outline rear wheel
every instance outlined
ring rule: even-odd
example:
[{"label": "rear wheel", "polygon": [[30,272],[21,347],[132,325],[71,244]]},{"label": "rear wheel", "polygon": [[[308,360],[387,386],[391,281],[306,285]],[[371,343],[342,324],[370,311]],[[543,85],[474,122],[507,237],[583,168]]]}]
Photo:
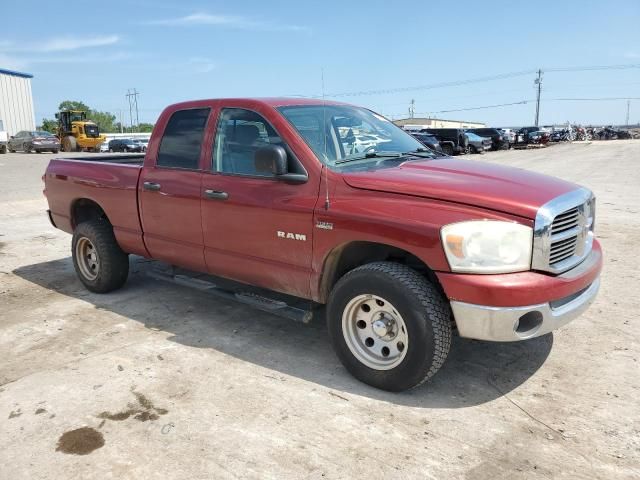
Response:
[{"label": "rear wheel", "polygon": [[453,156],[454,153],[453,148],[452,146],[448,144],[443,144],[442,147],[443,153],[447,154],[445,155]]},{"label": "rear wheel", "polygon": [[106,293],[119,288],[127,281],[129,266],[128,255],[120,249],[114,236],[111,225],[103,220],[93,220],[79,224],[75,229],[72,241],[72,254],[74,267],[79,278],[88,290],[98,293]]},{"label": "rear wheel", "polygon": [[433,376],[443,364],[449,351],[451,340],[451,319],[450,308],[437,289],[422,276],[407,266],[392,262],[375,262],[358,267],[341,278],[332,291],[328,302],[327,318],[329,334],[336,353],[347,370],[358,379],[370,385],[389,391],[402,391],[419,385]]}]

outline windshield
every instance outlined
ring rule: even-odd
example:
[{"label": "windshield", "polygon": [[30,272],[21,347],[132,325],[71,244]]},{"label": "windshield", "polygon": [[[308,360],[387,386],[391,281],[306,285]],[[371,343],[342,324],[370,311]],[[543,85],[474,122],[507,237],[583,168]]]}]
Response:
[{"label": "windshield", "polygon": [[35,131],[34,133],[33,131],[33,136],[42,137],[52,137],[55,136],[50,133],[51,132],[41,131]]},{"label": "windshield", "polygon": [[389,154],[396,157],[411,152],[425,151],[425,147],[411,136],[385,118],[364,108],[342,105],[307,105],[280,107],[279,110],[298,132],[322,162],[331,166],[353,160],[370,160],[377,161],[374,157]]}]

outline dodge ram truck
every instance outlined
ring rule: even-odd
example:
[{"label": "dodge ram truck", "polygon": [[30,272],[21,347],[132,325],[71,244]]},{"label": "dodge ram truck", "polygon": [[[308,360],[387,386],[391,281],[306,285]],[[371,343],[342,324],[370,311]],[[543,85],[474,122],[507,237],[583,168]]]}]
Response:
[{"label": "dodge ram truck", "polygon": [[[595,198],[589,189],[535,172],[436,155],[387,119],[367,109],[335,102],[285,98],[199,100],[168,106],[158,119],[145,155],[114,155],[52,159],[43,177],[52,226],[72,234],[72,261],[80,281],[92,292],[106,293],[122,287],[128,277],[130,255],[152,258],[183,269],[303,301],[315,316],[326,316],[330,340],[339,359],[357,379],[382,389],[401,392],[431,378],[445,362],[454,332],[463,337],[489,341],[521,341],[549,333],[577,317],[593,302],[599,287],[602,264],[601,244],[594,238]],[[353,139],[365,137],[373,139],[363,147]]]}]

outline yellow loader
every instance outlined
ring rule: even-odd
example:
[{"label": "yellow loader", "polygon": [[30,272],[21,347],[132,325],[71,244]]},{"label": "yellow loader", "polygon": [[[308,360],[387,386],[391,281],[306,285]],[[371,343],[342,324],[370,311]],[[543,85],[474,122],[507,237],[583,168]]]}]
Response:
[{"label": "yellow loader", "polygon": [[106,137],[100,134],[97,124],[87,119],[86,111],[68,110],[64,110],[55,115],[58,122],[58,136],[62,146],[62,150],[66,152],[87,150],[94,151],[99,151],[99,144],[106,142]]}]

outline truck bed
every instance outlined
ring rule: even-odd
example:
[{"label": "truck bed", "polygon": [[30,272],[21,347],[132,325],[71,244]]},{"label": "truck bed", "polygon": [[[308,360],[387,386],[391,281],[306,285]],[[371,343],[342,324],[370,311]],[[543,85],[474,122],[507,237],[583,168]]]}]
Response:
[{"label": "truck bed", "polygon": [[138,182],[144,159],[144,154],[131,154],[90,155],[68,158],[58,158],[51,160],[44,176],[45,190],[50,210],[50,217],[55,226],[72,234],[74,226],[72,219],[74,209],[78,208],[80,198],[82,204],[93,203],[102,209],[112,224],[115,235],[120,245],[127,251],[144,255],[145,251],[142,240],[142,232],[138,209]]},{"label": "truck bed", "polygon": [[91,155],[79,157],[61,158],[57,158],[54,160],[83,161],[90,162],[111,163],[118,164],[143,165],[144,157],[144,153],[138,154],[117,154],[95,155]]}]

